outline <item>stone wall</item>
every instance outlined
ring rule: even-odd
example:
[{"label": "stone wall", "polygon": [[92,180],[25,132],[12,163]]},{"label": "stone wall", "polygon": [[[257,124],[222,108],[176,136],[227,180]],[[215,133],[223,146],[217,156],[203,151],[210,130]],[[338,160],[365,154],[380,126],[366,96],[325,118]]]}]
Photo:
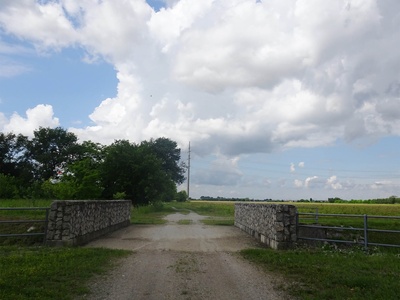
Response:
[{"label": "stone wall", "polygon": [[103,200],[71,201],[54,201],[51,206],[48,218],[49,219],[46,238],[46,244],[54,246],[65,246],[82,245],[100,236],[129,225],[130,223],[131,205],[131,201],[127,200]]},{"label": "stone wall", "polygon": [[268,246],[274,249],[286,249],[291,247],[296,241],[296,214],[297,210],[294,205],[242,203],[235,203],[235,225]]}]

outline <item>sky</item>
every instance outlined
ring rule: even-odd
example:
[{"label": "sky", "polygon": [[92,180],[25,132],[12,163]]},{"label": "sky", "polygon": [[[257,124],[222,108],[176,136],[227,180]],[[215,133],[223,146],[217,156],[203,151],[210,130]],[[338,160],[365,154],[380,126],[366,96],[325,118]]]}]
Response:
[{"label": "sky", "polygon": [[[288,200],[341,198],[346,199],[367,199],[400,196],[400,1],[393,0],[151,0],[1,0],[0,5],[0,132],[12,132],[32,136],[35,128],[60,126],[76,134],[80,139],[109,144],[118,139],[126,139],[136,143],[153,138],[166,137],[176,141],[182,150],[182,160],[187,162],[189,141],[191,146],[190,196],[197,199],[201,196]],[[178,189],[186,189],[185,183]]]}]

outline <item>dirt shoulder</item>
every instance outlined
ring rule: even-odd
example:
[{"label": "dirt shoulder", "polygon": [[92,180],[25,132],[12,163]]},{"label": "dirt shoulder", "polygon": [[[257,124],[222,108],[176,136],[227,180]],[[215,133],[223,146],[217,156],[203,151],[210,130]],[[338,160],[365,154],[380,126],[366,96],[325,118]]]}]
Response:
[{"label": "dirt shoulder", "polygon": [[[104,247],[133,250],[133,254],[122,260],[115,269],[105,276],[96,278],[90,285],[91,293],[82,299],[189,299],[193,300],[200,299],[290,299],[280,292],[273,288],[280,282],[275,276],[266,273],[240,257],[237,252],[242,249],[260,246],[249,236],[234,227],[228,226],[206,226],[200,222],[203,217],[193,213],[186,215],[177,213],[166,217],[169,222],[165,225],[152,225],[147,226],[133,225],[129,227],[115,232],[101,239],[92,242],[86,247]],[[178,225],[179,220],[191,220],[190,225]]]}]

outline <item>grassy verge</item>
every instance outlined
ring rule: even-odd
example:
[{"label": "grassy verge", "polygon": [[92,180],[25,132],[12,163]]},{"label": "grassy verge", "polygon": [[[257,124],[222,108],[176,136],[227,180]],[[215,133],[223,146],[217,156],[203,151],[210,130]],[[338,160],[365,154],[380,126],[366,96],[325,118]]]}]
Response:
[{"label": "grassy verge", "polygon": [[241,252],[245,258],[258,264],[270,271],[279,273],[285,277],[288,284],[285,288],[291,295],[303,299],[364,299],[397,299],[400,292],[400,255],[385,253],[376,253],[368,256],[361,251],[353,251],[321,250],[311,250],[307,249],[284,251],[276,251],[269,249],[248,249]]},{"label": "grassy verge", "polygon": [[131,224],[163,224],[167,222],[166,220],[163,220],[163,217],[167,215],[175,212],[170,206],[164,205],[151,205],[147,206],[134,207],[132,208],[131,219]]},{"label": "grassy verge", "polygon": [[234,218],[212,218],[212,217],[207,219],[201,220],[202,223],[206,225],[211,225],[228,226],[233,226],[234,224]]},{"label": "grassy verge", "polygon": [[191,210],[201,215],[220,217],[227,217],[234,218],[234,204],[229,202],[218,202],[196,201],[189,201],[187,202],[176,202],[165,204],[167,205],[182,210],[182,209]]},{"label": "grassy verge", "polygon": [[103,273],[112,266],[116,259],[124,256],[131,252],[119,250],[86,248],[61,248],[31,247],[23,248],[2,246],[0,250],[0,299],[6,300],[41,299],[71,299],[89,292],[85,285],[90,278],[94,275]]}]

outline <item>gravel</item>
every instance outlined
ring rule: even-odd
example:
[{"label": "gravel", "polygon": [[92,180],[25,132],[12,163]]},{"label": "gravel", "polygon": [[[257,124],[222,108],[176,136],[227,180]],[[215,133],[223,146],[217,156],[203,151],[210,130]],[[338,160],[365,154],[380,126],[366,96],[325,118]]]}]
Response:
[{"label": "gravel", "polygon": [[[282,279],[273,274],[268,273],[260,269],[255,265],[244,260],[237,252],[242,249],[261,247],[254,239],[233,226],[208,226],[201,223],[202,216],[192,212],[186,215],[178,213],[167,216],[168,223],[164,225],[132,225],[90,243],[85,247],[105,247],[119,249],[134,250],[131,255],[119,261],[118,265],[106,275],[96,277],[90,284],[90,293],[79,299],[111,299],[115,300],[136,299],[184,299],[188,300],[207,299],[219,300],[260,299],[290,299],[286,294],[274,288],[283,283]],[[190,225],[178,225],[179,220],[191,220]]]}]

